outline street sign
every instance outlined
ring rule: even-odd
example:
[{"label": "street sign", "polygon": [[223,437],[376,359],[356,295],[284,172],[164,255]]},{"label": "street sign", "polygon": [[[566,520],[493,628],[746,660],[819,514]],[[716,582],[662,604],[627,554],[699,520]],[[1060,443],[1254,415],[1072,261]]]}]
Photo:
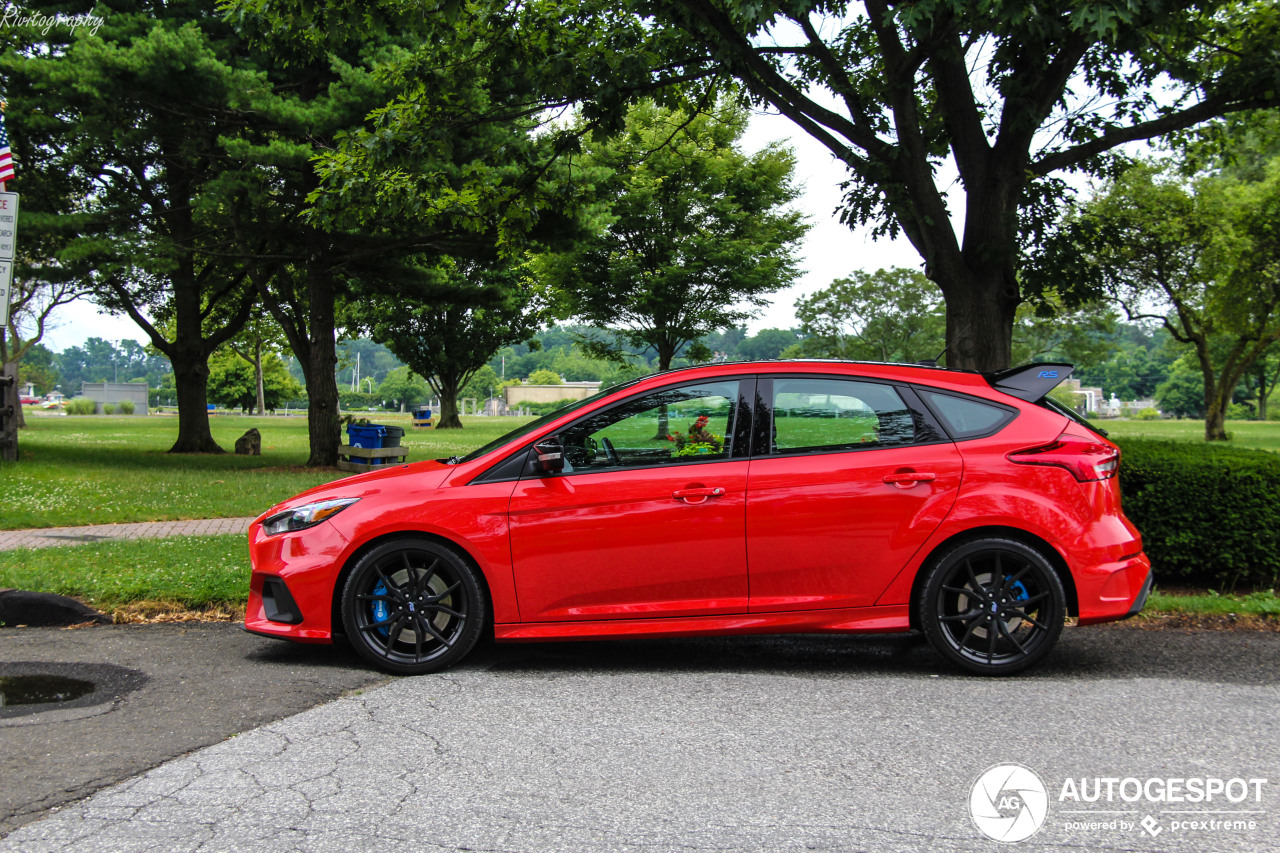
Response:
[{"label": "street sign", "polygon": [[13,263],[7,260],[0,260],[0,329],[7,327],[9,316]]},{"label": "street sign", "polygon": [[15,255],[16,229],[19,201],[18,193],[0,192],[0,260],[14,261]]},{"label": "street sign", "polygon": [[16,226],[18,213],[19,197],[18,193],[0,192],[0,330],[7,326],[9,319],[13,266],[16,244]]}]

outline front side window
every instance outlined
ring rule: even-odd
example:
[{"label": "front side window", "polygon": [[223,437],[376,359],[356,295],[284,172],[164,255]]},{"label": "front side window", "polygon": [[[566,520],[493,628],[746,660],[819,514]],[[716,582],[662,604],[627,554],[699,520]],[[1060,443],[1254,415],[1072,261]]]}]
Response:
[{"label": "front side window", "polygon": [[567,428],[561,435],[564,447],[565,473],[673,464],[724,459],[730,457],[734,426],[737,415],[739,380],[733,379],[665,389],[642,396],[593,415]]},{"label": "front side window", "polygon": [[805,378],[775,378],[773,382],[772,431],[770,452],[779,454],[813,452],[827,452],[900,446],[915,441],[915,419],[894,386],[853,380]]}]

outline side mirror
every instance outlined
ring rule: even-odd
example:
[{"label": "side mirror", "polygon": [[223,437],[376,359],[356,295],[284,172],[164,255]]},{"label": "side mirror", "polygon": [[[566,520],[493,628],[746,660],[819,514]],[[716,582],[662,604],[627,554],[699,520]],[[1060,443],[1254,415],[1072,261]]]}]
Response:
[{"label": "side mirror", "polygon": [[564,466],[563,446],[558,436],[550,436],[538,442],[533,445],[530,458],[530,472],[536,474],[548,474],[562,471]]}]

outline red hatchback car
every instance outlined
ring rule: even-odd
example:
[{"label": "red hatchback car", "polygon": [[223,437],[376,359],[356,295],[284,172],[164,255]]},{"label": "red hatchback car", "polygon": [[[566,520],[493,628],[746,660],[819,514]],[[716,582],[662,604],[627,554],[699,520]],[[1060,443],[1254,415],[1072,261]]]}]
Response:
[{"label": "red hatchback car", "polygon": [[752,633],[922,631],[941,655],[966,670],[991,675],[1019,672],[1046,656],[1071,614],[1081,625],[1123,619],[1141,610],[1152,580],[1139,533],[1121,512],[1117,447],[1045,394],[1071,373],[1070,365],[1038,364],[988,375],[922,366],[847,362],[783,361],[702,366],[646,377],[560,409],[458,459],[419,462],[338,480],[281,503],[254,522],[249,533],[253,570],[245,628],[257,634],[324,644],[343,633],[365,659],[393,673],[425,673],[456,663],[489,631],[499,642]]}]

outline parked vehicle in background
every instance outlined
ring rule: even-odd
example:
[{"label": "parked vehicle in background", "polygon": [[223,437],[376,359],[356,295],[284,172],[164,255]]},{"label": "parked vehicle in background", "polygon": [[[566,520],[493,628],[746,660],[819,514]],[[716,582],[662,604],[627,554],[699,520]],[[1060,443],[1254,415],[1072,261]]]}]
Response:
[{"label": "parked vehicle in background", "polygon": [[699,366],[643,378],[567,406],[462,457],[401,466],[325,484],[274,507],[251,525],[252,581],[245,628],[258,634],[323,644],[344,633],[362,657],[393,673],[434,671],[463,659],[484,632],[503,642],[742,633],[922,631],[944,658],[969,671],[997,676],[1020,671],[1045,658],[1070,614],[1083,625],[1126,618],[1141,610],[1152,581],[1140,535],[1121,513],[1116,445],[1045,395],[1072,371],[1069,365],[1033,365],[990,375],[920,366],[848,362],[776,361]]}]

